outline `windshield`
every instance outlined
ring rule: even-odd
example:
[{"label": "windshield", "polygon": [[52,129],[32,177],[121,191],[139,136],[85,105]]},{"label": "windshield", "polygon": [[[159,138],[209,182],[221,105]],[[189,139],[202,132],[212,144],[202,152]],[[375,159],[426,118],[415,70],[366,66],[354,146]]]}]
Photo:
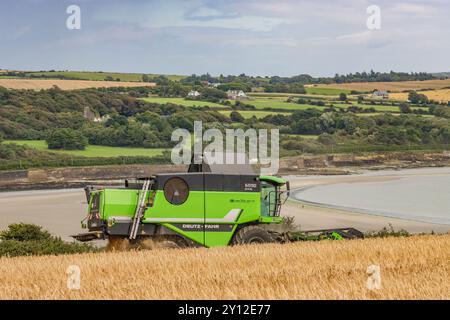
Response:
[{"label": "windshield", "polygon": [[100,193],[96,193],[92,195],[92,199],[90,211],[91,214],[95,214],[99,213],[100,205]]}]

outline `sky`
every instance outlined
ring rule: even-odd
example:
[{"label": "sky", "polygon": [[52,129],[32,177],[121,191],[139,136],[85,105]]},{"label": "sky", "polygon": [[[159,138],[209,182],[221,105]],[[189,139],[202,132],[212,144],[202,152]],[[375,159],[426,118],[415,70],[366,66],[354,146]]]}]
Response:
[{"label": "sky", "polygon": [[[330,76],[352,72],[370,71],[441,72],[450,71],[450,1],[446,0],[305,0],[75,0],[0,0],[0,68],[18,70],[70,70],[176,74],[242,74],[268,76],[274,75],[289,76],[306,73],[315,76]],[[66,23],[70,15],[66,11],[71,4],[80,7],[81,29],[68,29]],[[379,10],[379,19],[374,14],[368,7],[375,5]],[[367,20],[379,22],[378,28],[368,26]]]}]

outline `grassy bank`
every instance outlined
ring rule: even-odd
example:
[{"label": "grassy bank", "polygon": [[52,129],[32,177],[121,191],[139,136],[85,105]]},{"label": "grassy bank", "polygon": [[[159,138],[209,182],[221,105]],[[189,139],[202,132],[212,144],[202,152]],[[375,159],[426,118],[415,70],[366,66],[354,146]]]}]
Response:
[{"label": "grassy bank", "polygon": [[85,150],[49,150],[45,141],[41,140],[9,140],[4,143],[14,143],[20,145],[24,145],[43,151],[49,151],[54,152],[60,154],[64,154],[76,156],[80,156],[92,158],[111,157],[136,157],[134,156],[151,157],[161,155],[165,149],[134,148],[130,147],[117,147],[99,146],[91,145],[87,146]]},{"label": "grassy bank", "polygon": [[[450,251],[450,235],[421,236],[340,241],[302,242],[283,245],[278,244],[231,247],[211,249],[162,249],[150,251],[101,253],[58,256],[0,258],[0,299],[7,299],[450,299],[450,261],[447,256]],[[371,265],[379,265],[381,270],[381,288],[373,291],[367,289],[367,268]],[[79,290],[68,290],[66,269],[72,265],[78,266],[81,271],[81,285]],[[130,273],[130,266],[139,270],[138,274]]]},{"label": "grassy bank", "polygon": [[0,159],[0,170],[20,170],[34,168],[76,167],[81,166],[92,166],[134,164],[160,164],[170,162],[170,156],[161,149],[128,148],[102,147],[90,149],[83,151],[60,151],[52,152],[47,149],[44,141],[12,141],[8,141],[0,144],[0,151],[3,158]]}]

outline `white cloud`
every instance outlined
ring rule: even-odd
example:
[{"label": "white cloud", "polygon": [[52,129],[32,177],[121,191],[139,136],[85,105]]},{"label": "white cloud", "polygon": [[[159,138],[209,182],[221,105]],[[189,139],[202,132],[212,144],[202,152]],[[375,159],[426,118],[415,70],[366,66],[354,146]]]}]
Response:
[{"label": "white cloud", "polygon": [[427,4],[407,3],[402,2],[404,3],[396,3],[391,7],[388,9],[393,13],[405,14],[424,15],[428,15],[436,13],[436,9],[433,7]]},{"label": "white cloud", "polygon": [[151,4],[131,5],[125,3],[110,7],[96,16],[99,20],[106,21],[123,22],[133,24],[137,24],[143,27],[154,28],[195,27],[233,29],[255,31],[262,31],[267,32],[282,24],[289,23],[288,20],[271,17],[266,17],[227,11],[223,11],[217,8],[207,6],[198,0],[188,1],[181,1],[177,0]]}]

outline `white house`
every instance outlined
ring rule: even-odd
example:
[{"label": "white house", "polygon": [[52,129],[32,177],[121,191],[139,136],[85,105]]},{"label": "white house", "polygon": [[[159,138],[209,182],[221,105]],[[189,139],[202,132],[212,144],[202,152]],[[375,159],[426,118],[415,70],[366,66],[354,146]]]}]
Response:
[{"label": "white house", "polygon": [[199,92],[195,90],[191,90],[188,94],[187,97],[190,98],[196,98],[200,96],[200,93]]},{"label": "white house", "polygon": [[248,96],[241,90],[228,90],[227,93],[228,98],[232,100],[235,100],[248,99]]},{"label": "white house", "polygon": [[375,90],[372,94],[372,98],[377,99],[389,99],[389,93],[386,91]]}]

